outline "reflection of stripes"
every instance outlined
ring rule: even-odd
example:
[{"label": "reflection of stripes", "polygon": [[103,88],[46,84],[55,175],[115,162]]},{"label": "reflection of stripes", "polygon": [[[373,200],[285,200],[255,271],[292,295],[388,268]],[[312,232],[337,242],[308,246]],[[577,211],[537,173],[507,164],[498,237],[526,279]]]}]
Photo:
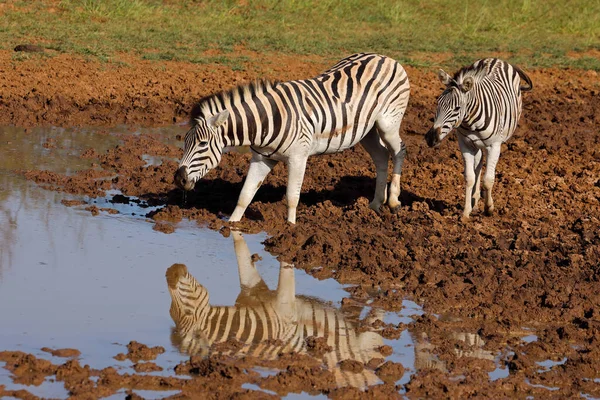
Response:
[{"label": "reflection of stripes", "polygon": [[184,265],[176,264],[167,270],[167,279],[172,301],[170,313],[176,325],[172,337],[174,344],[184,353],[191,355],[208,355],[215,350],[210,347],[216,344],[234,340],[242,344],[237,350],[226,350],[218,353],[239,356],[249,355],[264,360],[273,360],[283,353],[307,353],[307,337],[325,338],[332,350],[323,355],[324,362],[333,372],[340,386],[350,386],[364,387],[377,383],[378,379],[373,372],[366,369],[359,373],[344,371],[337,367],[340,361],[349,359],[366,363],[373,358],[382,356],[377,350],[383,343],[381,335],[371,332],[358,333],[356,327],[337,310],[314,299],[296,296],[293,304],[286,304],[276,291],[270,291],[262,281],[254,287],[243,289],[234,306],[210,306],[208,291],[190,275]]}]

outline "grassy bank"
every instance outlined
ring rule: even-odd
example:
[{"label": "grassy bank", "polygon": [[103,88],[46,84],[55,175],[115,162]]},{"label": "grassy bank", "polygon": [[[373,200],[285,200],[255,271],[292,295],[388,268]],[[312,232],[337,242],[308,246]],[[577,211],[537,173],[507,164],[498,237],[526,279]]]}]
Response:
[{"label": "grassy bank", "polygon": [[[0,47],[9,49],[20,43],[36,43],[58,51],[81,54],[105,60],[116,60],[119,53],[128,52],[149,59],[199,62],[223,62],[238,67],[241,61],[233,48],[240,45],[249,50],[323,55],[335,57],[357,51],[374,51],[393,56],[405,63],[415,65],[428,65],[438,63],[427,54],[444,53],[444,64],[451,66],[461,65],[487,53],[502,53],[507,58],[528,67],[547,66],[566,66],[600,70],[600,60],[596,56],[600,47],[600,2],[583,0],[564,1],[500,0],[495,1],[475,0],[459,2],[450,0],[408,1],[374,0],[316,0],[294,1],[262,0],[214,1],[65,0],[61,1],[11,1],[0,4]],[[219,50],[218,56],[213,52],[203,53],[211,48]]]}]

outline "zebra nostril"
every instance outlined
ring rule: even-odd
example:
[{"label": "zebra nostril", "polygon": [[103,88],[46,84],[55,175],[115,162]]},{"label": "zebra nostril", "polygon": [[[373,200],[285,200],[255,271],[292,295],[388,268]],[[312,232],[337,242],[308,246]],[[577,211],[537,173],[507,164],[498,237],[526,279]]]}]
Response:
[{"label": "zebra nostril", "polygon": [[182,166],[177,170],[175,174],[174,179],[176,185],[183,189],[188,183],[188,177],[187,170],[185,166]]}]

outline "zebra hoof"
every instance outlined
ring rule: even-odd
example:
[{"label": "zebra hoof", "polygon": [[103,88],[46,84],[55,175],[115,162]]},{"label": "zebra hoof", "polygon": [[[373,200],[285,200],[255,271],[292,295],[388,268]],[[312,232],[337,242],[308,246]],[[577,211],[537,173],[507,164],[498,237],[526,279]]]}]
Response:
[{"label": "zebra hoof", "polygon": [[467,224],[470,220],[470,216],[468,215],[464,215],[461,217],[461,221],[463,224]]},{"label": "zebra hoof", "polygon": [[397,214],[401,209],[401,205],[399,202],[397,205],[393,206],[389,205],[389,210],[390,208],[391,213]]},{"label": "zebra hoof", "polygon": [[381,205],[379,202],[379,204],[372,202],[369,204],[369,208],[374,211],[378,214],[380,213],[380,209]]},{"label": "zebra hoof", "polygon": [[494,208],[493,206],[491,207],[485,207],[485,211],[484,211],[486,216],[492,216],[494,213]]}]

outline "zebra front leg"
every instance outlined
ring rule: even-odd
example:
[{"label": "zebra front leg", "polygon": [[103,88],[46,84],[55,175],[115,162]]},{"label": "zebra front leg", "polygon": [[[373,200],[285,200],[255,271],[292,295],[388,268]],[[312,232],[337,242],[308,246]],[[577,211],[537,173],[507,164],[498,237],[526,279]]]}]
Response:
[{"label": "zebra front leg", "polygon": [[276,299],[276,308],[281,317],[283,318],[286,323],[294,323],[298,320],[296,304],[295,277],[295,271],[293,265],[283,261],[280,261],[280,266]]},{"label": "zebra front leg", "polygon": [[458,139],[460,150],[462,154],[464,162],[464,175],[466,187],[465,190],[465,200],[462,220],[466,222],[469,218],[472,211],[473,199],[473,191],[475,184],[475,169],[474,169],[476,154],[481,151],[469,144],[464,137],[459,134]]},{"label": "zebra front leg", "polygon": [[238,222],[241,218],[266,176],[272,169],[276,165],[277,161],[269,159],[257,153],[253,153],[248,173],[242,189],[235,209],[229,219],[230,222]]},{"label": "zebra front leg", "polygon": [[483,185],[485,193],[485,215],[492,215],[494,210],[494,205],[492,197],[492,189],[494,184],[495,178],[495,171],[497,163],[498,162],[501,150],[501,143],[499,142],[491,146],[487,150],[487,154],[486,169],[483,180]]},{"label": "zebra front leg", "polygon": [[378,212],[381,206],[386,200],[387,171],[389,155],[387,150],[382,144],[375,128],[373,128],[360,142],[372,158],[376,168],[376,184],[374,197],[369,206],[372,209]]},{"label": "zebra front leg", "polygon": [[296,213],[305,172],[307,160],[307,156],[296,156],[298,157],[293,157],[288,160],[288,181],[286,194],[288,210],[288,222],[295,224],[296,222]]},{"label": "zebra front leg", "polygon": [[234,243],[234,249],[238,266],[238,270],[240,283],[240,287],[242,290],[252,288],[260,284],[263,280],[257,270],[252,260],[251,254],[247,244],[241,232],[232,229],[231,233]]}]

